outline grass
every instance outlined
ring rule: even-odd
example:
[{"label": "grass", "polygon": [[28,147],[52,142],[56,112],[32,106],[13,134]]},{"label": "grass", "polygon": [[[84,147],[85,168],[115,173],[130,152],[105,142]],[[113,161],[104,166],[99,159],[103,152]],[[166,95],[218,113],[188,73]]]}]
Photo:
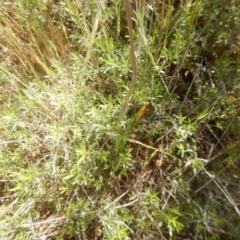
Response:
[{"label": "grass", "polygon": [[239,73],[239,2],[235,1],[230,6],[226,0],[214,1],[172,1],[131,3],[124,1],[86,3],[82,1],[18,1],[1,3],[0,24],[0,119],[0,225],[1,239],[222,239],[237,239],[239,232],[238,186],[239,182]]}]

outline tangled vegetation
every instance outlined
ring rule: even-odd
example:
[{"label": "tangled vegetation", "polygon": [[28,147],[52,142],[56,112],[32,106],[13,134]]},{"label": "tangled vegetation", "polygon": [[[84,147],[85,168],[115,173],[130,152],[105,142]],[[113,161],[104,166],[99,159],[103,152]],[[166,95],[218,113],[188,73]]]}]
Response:
[{"label": "tangled vegetation", "polygon": [[177,0],[149,1],[109,0],[102,1],[38,0],[1,1],[0,6],[0,175],[0,239],[97,239],[194,239],[239,239],[240,155],[239,151],[240,133],[239,95],[240,91],[240,0]]}]

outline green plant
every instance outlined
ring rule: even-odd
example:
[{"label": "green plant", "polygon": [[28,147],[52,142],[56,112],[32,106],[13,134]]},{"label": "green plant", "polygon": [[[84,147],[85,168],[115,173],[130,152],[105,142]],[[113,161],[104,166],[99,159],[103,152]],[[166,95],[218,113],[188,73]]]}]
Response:
[{"label": "green plant", "polygon": [[0,17],[0,140],[0,225],[0,235],[5,239],[181,239],[215,239],[226,238],[237,239],[239,210],[237,204],[238,198],[236,189],[239,179],[238,167],[239,119],[239,35],[237,31],[239,24],[239,0],[229,5],[226,0],[214,1],[155,1],[131,3],[127,1],[90,2],[78,1],[19,1],[13,3],[2,1]]}]

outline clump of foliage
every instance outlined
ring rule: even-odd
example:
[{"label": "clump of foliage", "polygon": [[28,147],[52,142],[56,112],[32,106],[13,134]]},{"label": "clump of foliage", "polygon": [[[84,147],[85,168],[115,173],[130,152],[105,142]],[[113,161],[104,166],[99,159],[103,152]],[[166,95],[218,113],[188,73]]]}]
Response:
[{"label": "clump of foliage", "polygon": [[240,37],[238,29],[240,22],[240,2],[223,0],[167,1],[61,1],[22,0],[14,2],[1,1],[0,20],[0,177],[0,235],[5,239],[200,239],[237,239],[240,233],[239,226],[239,139]]}]

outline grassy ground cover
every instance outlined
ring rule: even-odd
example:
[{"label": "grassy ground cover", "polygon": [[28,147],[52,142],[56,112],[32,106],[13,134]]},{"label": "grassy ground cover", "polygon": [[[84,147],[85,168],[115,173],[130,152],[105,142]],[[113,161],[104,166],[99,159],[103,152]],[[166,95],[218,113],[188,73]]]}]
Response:
[{"label": "grassy ground cover", "polygon": [[240,104],[239,100],[240,76],[240,4],[239,0],[134,1],[69,1],[18,0],[14,1],[1,1],[0,6],[0,218],[0,239],[176,239],[237,239],[240,234],[239,183]]}]

